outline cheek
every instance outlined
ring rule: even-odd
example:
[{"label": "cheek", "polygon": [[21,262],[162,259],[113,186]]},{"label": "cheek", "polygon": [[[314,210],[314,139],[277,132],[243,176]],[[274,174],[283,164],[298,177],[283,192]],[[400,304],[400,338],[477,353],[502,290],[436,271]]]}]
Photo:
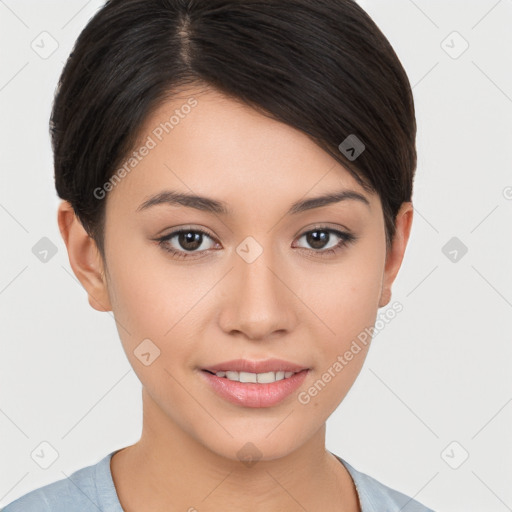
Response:
[{"label": "cheek", "polygon": [[315,341],[317,362],[311,384],[298,399],[299,403],[325,411],[333,411],[347,393],[359,374],[367,354],[371,340],[371,328],[375,323],[381,289],[385,258],[385,253],[380,246],[367,243],[347,255],[340,265],[334,265],[324,274],[312,273],[302,285],[307,303],[320,320],[312,337]]},{"label": "cheek", "polygon": [[319,318],[324,334],[318,339],[323,343],[324,353],[332,355],[333,351],[343,350],[347,344],[375,322],[381,290],[385,258],[385,253],[379,245],[370,241],[363,243],[349,251],[341,258],[340,263],[322,268],[318,265],[317,271],[306,273],[302,278],[302,286],[304,301],[311,310]]},{"label": "cheek", "polygon": [[[201,293],[190,280],[190,276],[183,272],[170,272],[170,266],[157,262],[154,257],[155,249],[146,249],[125,247],[122,255],[111,254],[108,288],[119,334],[126,353],[135,369],[139,364],[134,353],[143,340],[149,339],[160,351],[159,357],[161,363],[170,354],[177,360],[187,352],[187,347],[192,346],[184,340],[169,350],[172,340],[181,334],[194,315],[194,303],[198,303]],[[137,254],[137,257],[130,257],[129,254]]]}]

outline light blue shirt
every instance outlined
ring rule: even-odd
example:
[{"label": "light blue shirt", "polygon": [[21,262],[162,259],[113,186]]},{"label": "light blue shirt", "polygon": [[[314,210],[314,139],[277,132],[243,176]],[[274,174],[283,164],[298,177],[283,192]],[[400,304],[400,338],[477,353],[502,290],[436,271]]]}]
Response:
[{"label": "light blue shirt", "polygon": [[[5,507],[1,512],[124,512],[117,495],[110,468],[110,459],[117,450],[107,455],[96,464],[79,469],[66,478],[46,485],[27,493]],[[335,455],[346,468],[354,480],[360,503],[362,512],[434,512],[411,498],[399,492],[388,487],[369,476],[358,471],[344,460]]]}]

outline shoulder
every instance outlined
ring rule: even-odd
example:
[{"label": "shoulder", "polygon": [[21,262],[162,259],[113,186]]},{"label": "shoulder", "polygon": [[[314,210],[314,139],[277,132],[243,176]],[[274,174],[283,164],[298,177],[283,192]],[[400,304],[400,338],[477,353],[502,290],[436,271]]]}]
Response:
[{"label": "shoulder", "polygon": [[116,496],[110,472],[110,458],[112,454],[108,454],[97,463],[75,471],[69,476],[31,491],[17,499],[5,507],[0,512],[78,512],[104,510],[115,512],[123,512],[118,509],[111,503],[112,497]]},{"label": "shoulder", "polygon": [[357,470],[347,462],[341,458],[335,455],[347,469],[351,475],[354,481],[361,505],[362,512],[435,512],[427,507],[410,497],[400,492],[389,487],[370,476]]}]

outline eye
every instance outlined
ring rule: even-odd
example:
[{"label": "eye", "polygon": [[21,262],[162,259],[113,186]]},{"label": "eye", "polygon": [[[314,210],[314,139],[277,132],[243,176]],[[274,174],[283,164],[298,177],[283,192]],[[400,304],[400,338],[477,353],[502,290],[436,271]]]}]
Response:
[{"label": "eye", "polygon": [[[318,253],[321,257],[335,254],[349,244],[356,240],[356,236],[350,233],[322,226],[318,226],[313,229],[306,232],[298,238],[300,239],[305,238],[306,241],[313,249],[304,249],[310,252]],[[336,237],[340,240],[336,242]]]},{"label": "eye", "polygon": [[178,258],[185,258],[190,257],[190,253],[201,252],[205,252],[209,249],[204,247],[204,238],[206,237],[213,241],[213,237],[205,231],[200,229],[183,228],[178,230],[174,231],[167,235],[158,239],[157,240],[160,246],[169,253]]}]

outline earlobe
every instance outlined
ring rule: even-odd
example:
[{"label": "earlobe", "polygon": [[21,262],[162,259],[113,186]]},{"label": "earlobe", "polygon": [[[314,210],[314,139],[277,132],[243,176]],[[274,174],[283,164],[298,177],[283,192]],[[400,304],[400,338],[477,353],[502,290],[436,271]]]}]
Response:
[{"label": "earlobe", "polygon": [[70,203],[63,200],[59,206],[57,218],[60,232],[67,248],[69,261],[73,271],[87,292],[89,304],[98,311],[108,311],[112,310],[101,256],[95,242],[88,234],[77,217]]},{"label": "earlobe", "polygon": [[413,207],[411,202],[404,202],[397,214],[395,224],[396,228],[394,236],[386,258],[381,294],[379,301],[379,308],[385,306],[390,302],[392,293],[392,285],[397,275],[401,265],[409,238],[412,224],[413,214]]}]

